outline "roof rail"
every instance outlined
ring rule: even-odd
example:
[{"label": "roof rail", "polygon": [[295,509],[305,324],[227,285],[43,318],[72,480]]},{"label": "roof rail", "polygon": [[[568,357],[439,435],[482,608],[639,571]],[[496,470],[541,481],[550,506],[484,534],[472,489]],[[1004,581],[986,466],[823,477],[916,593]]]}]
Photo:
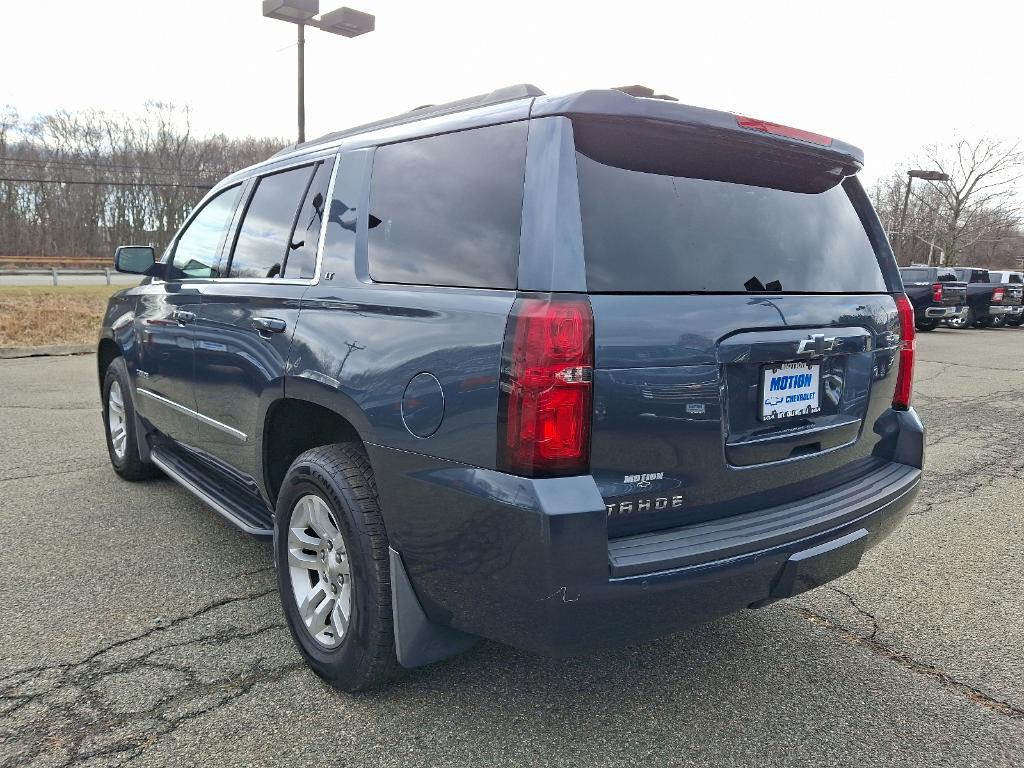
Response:
[{"label": "roof rail", "polygon": [[527,98],[531,98],[546,95],[542,90],[531,84],[518,84],[497,89],[492,92],[437,105],[423,105],[398,115],[335,132],[330,133],[300,144],[289,145],[276,153],[274,157],[292,152],[297,149],[331,141],[372,130],[421,120],[436,116]]},{"label": "roof rail", "polygon": [[656,94],[654,90],[648,87],[641,85],[627,85],[623,86],[613,87],[611,90],[619,91],[635,97],[650,98],[677,102],[678,98],[665,94]]}]

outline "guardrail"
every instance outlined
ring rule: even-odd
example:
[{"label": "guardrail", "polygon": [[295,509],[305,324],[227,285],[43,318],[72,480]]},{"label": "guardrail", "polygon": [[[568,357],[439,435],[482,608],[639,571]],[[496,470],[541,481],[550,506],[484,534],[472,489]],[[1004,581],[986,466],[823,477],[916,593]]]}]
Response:
[{"label": "guardrail", "polygon": [[59,275],[104,275],[107,285],[111,285],[111,274],[115,271],[108,267],[100,269],[68,268],[51,267],[47,268],[0,268],[0,277],[8,275],[50,275],[54,286],[59,285]]},{"label": "guardrail", "polygon": [[21,268],[41,267],[76,268],[92,268],[99,269],[114,266],[111,258],[88,257],[29,256],[0,256],[0,267]]}]

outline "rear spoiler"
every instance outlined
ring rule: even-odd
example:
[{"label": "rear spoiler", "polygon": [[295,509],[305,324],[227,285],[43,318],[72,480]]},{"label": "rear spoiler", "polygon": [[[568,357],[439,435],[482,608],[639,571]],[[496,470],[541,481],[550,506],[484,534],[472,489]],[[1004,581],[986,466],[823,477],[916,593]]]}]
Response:
[{"label": "rear spoiler", "polygon": [[748,144],[779,147],[783,145],[793,153],[813,160],[841,165],[843,176],[854,175],[864,167],[864,152],[857,147],[835,139],[788,127],[731,113],[697,107],[659,99],[638,97],[616,90],[589,90],[565,96],[540,96],[535,99],[531,111],[531,117],[553,116],[582,117],[630,118],[676,124],[682,127],[698,128],[721,137]]}]

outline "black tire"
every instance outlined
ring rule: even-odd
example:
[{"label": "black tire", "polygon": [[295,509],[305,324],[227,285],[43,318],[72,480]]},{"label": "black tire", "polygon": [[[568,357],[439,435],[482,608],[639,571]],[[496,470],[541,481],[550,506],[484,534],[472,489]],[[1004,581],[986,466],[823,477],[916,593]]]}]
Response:
[{"label": "black tire", "polygon": [[925,320],[915,323],[915,327],[917,331],[928,332],[935,330],[941,321],[938,319],[931,319],[929,320]]},{"label": "black tire", "polygon": [[995,328],[1001,328],[1006,325],[1007,319],[1005,315],[998,316],[990,317],[990,322],[988,327]]},{"label": "black tire", "polygon": [[[316,674],[335,687],[350,692],[377,687],[391,679],[398,669],[395,653],[390,577],[389,544],[379,507],[374,476],[363,447],[353,442],[314,448],[300,455],[292,464],[285,477],[277,501],[275,515],[274,556],[282,604],[289,629],[304,658]],[[351,616],[339,646],[330,649],[316,641],[301,618],[292,585],[288,554],[289,527],[297,502],[312,493],[326,502],[345,543],[351,570]]]},{"label": "black tire", "polygon": [[[101,392],[103,406],[102,411],[104,431],[110,461],[116,473],[125,480],[136,481],[150,479],[160,474],[159,469],[151,463],[143,461],[139,453],[134,404],[128,371],[123,358],[119,357],[113,360],[107,368]],[[119,456],[115,449],[110,426],[110,392],[115,382],[122,397],[125,435],[123,454]]]},{"label": "black tire", "polygon": [[950,320],[945,320],[947,327],[958,330],[973,327],[975,323],[976,317],[973,309],[968,308],[964,314],[957,318]]},{"label": "black tire", "polygon": [[994,327],[994,318],[990,316],[978,318],[974,320],[974,327],[979,328],[990,328]]},{"label": "black tire", "polygon": [[1006,325],[1012,327],[1018,327],[1024,324],[1024,315],[1020,315],[1006,320]]}]

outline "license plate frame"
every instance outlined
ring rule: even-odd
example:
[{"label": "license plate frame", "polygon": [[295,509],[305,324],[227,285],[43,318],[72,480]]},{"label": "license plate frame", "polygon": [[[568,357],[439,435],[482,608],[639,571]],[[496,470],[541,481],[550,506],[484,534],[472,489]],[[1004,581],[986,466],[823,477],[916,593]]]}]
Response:
[{"label": "license plate frame", "polygon": [[[762,422],[771,422],[813,415],[821,412],[821,361],[789,361],[762,365],[760,373],[758,419]],[[784,373],[787,377],[811,373],[811,382],[806,385],[787,388],[770,392],[769,388],[772,378]],[[799,396],[802,400],[792,403],[786,403],[786,397]]]}]

